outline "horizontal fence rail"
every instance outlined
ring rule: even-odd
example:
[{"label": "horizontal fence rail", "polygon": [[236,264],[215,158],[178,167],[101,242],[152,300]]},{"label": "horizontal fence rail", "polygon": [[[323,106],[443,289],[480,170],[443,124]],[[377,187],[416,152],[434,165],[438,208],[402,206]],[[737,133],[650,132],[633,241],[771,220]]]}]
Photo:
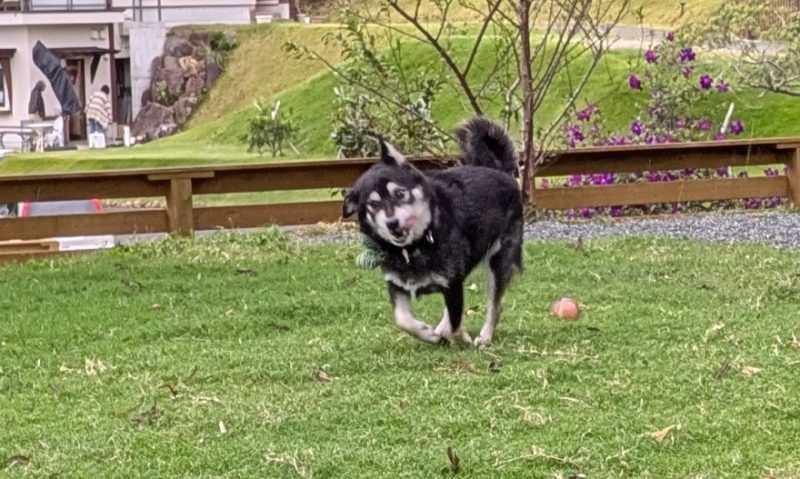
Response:
[{"label": "horizontal fence rail", "polygon": [[772,197],[789,197],[795,205],[800,203],[799,191],[792,186],[800,184],[795,178],[800,139],[772,139],[768,140],[745,140],[640,146],[582,148],[553,153],[547,159],[546,164],[534,173],[535,178],[552,178],[578,174],[629,173],[691,169],[709,169],[752,166],[785,165],[789,174],[772,177],[711,179],[707,180],[684,180],[668,182],[558,187],[536,190],[533,201],[536,207],[547,210],[564,210],[591,207],[621,206]]},{"label": "horizontal fence rail", "polygon": [[[198,230],[259,227],[268,224],[286,225],[336,221],[340,219],[341,200],[274,204],[249,204],[229,206],[194,207],[196,195],[259,192],[348,187],[375,162],[374,158],[326,161],[298,161],[277,163],[146,169],[10,176],[0,177],[0,203],[77,200],[81,199],[166,198],[166,208],[145,209],[99,213],[0,219],[0,261],[15,251],[31,255],[52,253],[51,238],[76,236],[169,233],[187,236]],[[771,177],[689,180],[655,183],[635,183],[533,189],[532,205],[538,209],[563,210],[592,207],[772,197],[789,198],[794,206],[800,205],[800,138],[782,139],[725,141],[721,142],[571,149],[549,153],[544,164],[534,172],[534,179],[555,179],[577,174],[620,173],[767,165],[786,165],[787,174]],[[457,164],[458,158],[410,158],[415,165],[423,170],[440,169]]]}]

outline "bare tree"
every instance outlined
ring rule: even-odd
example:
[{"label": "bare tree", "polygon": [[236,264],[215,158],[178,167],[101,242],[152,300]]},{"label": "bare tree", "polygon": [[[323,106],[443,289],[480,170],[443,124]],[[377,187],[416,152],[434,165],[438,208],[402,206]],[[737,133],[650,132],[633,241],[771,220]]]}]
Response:
[{"label": "bare tree", "polygon": [[[800,96],[800,13],[785,7],[773,8],[765,2],[748,2],[734,3],[726,2],[713,12],[708,22],[688,28],[687,35],[718,52],[724,59],[734,73],[739,85],[760,90],[765,93],[772,92],[790,96]],[[729,61],[733,55],[735,61]]]},{"label": "bare tree", "polygon": [[[518,123],[521,131],[520,170],[525,196],[531,201],[531,178],[535,169],[545,161],[546,151],[554,145],[560,125],[577,100],[610,45],[613,29],[629,9],[629,0],[417,0],[413,1],[383,0],[376,9],[359,8],[348,0],[341,3],[344,27],[351,35],[338,34],[337,40],[352,52],[354,41],[368,62],[382,55],[396,57],[404,41],[414,41],[431,48],[442,62],[442,71],[463,96],[465,105],[476,115],[484,115],[487,111],[500,110],[506,125]],[[345,81],[369,90],[384,102],[395,107],[409,104],[409,89],[402,87],[375,86],[373,76],[347,77],[341,68],[328,64]],[[543,119],[538,114],[545,101],[554,101],[553,85],[567,83],[567,95],[558,92],[560,105],[554,117]],[[476,59],[487,48],[496,59],[487,70],[475,71]],[[456,22],[453,11],[471,13],[471,21]],[[457,36],[469,38],[465,54],[464,40],[457,44],[452,40]],[[407,79],[410,74],[401,66],[395,73]],[[359,35],[352,35],[356,23],[364,28]],[[377,74],[384,66],[377,61],[374,65]]]}]

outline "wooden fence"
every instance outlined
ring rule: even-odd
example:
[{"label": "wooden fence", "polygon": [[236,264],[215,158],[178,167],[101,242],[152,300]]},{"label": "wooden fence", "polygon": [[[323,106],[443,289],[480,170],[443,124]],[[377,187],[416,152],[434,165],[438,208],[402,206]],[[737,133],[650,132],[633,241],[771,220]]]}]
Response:
[{"label": "wooden fence", "polygon": [[789,15],[800,12],[800,0],[733,0],[737,4],[746,4],[759,1],[766,2],[767,10],[758,20],[759,28],[766,29],[783,26],[783,23]]},{"label": "wooden fence", "polygon": [[[90,172],[0,177],[0,203],[89,199],[145,198],[166,197],[166,208],[123,211],[90,214],[0,219],[0,242],[11,240],[34,240],[72,236],[137,234],[166,232],[189,236],[196,230],[257,227],[267,224],[310,224],[335,221],[340,218],[341,200],[276,204],[250,204],[230,206],[194,207],[193,200],[196,195],[347,187],[375,161],[371,159],[317,161]],[[536,208],[561,210],[585,207],[769,197],[789,197],[794,205],[800,205],[800,138],[663,145],[576,149],[552,153],[547,166],[534,173],[536,178],[561,177],[576,174],[609,173],[761,165],[787,165],[789,174],[773,177],[736,178],[535,189],[533,203]],[[442,168],[455,163],[455,159],[416,158],[411,160],[422,169]],[[28,246],[21,253],[26,257],[52,253],[51,248]],[[0,249],[0,260],[18,258],[17,252],[7,246]]]}]

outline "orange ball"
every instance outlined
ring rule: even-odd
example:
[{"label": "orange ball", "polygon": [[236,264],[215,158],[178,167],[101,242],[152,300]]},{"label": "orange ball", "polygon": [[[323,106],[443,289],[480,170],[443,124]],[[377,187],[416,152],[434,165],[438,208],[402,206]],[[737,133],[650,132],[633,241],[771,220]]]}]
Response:
[{"label": "orange ball", "polygon": [[568,297],[564,297],[554,303],[551,308],[552,314],[561,319],[576,320],[580,317],[580,309],[576,301]]}]

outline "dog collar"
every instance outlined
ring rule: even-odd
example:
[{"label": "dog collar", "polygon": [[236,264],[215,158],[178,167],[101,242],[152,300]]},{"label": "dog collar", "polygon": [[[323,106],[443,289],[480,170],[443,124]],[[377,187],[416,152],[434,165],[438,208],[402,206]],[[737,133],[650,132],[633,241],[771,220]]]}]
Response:
[{"label": "dog collar", "polygon": [[[408,248],[402,248],[401,253],[407,264],[411,264],[411,259],[419,256],[421,253],[419,248],[414,248],[413,252],[409,254]],[[433,232],[429,229],[424,236],[424,240],[430,244],[434,244]]]}]

